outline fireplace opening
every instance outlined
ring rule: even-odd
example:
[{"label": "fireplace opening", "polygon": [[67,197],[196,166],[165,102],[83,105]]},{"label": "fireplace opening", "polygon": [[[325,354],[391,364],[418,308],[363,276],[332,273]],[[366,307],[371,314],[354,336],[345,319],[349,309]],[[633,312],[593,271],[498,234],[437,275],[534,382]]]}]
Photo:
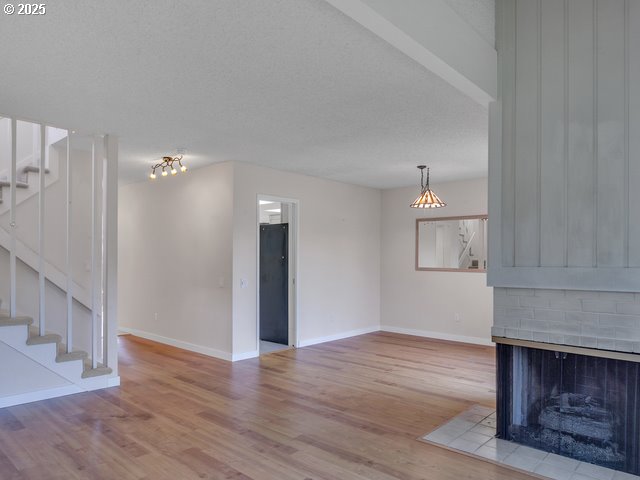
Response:
[{"label": "fireplace opening", "polygon": [[501,438],[587,462],[633,474],[640,474],[640,432],[638,363],[627,361],[508,345],[498,344],[497,352],[498,374],[497,435]]}]

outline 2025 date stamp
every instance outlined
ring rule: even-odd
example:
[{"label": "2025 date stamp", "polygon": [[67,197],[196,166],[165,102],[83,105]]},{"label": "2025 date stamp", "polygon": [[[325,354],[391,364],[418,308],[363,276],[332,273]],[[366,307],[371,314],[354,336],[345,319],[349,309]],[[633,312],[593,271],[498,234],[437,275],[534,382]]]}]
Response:
[{"label": "2025 date stamp", "polygon": [[3,12],[7,15],[46,15],[46,4],[42,3],[6,3],[3,8]]}]

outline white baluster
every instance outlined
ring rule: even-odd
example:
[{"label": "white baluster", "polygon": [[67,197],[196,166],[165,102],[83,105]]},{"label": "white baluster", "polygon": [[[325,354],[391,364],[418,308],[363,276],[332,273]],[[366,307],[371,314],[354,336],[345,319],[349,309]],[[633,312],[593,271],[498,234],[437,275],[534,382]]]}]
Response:
[{"label": "white baluster", "polygon": [[91,175],[91,193],[92,197],[91,230],[91,320],[91,348],[92,368],[96,368],[98,363],[98,354],[97,350],[98,340],[98,327],[97,323],[99,318],[98,314],[99,302],[97,296],[99,292],[99,276],[97,279],[98,269],[96,264],[97,256],[101,242],[101,238],[98,221],[99,196],[98,161],[96,140],[95,136],[92,140]]},{"label": "white baluster", "polygon": [[102,319],[103,331],[103,361],[105,366],[110,366],[117,374],[117,338],[115,334],[117,327],[117,225],[118,193],[118,148],[117,137],[110,135],[105,135],[104,139],[103,184],[103,200],[102,207],[103,229],[103,315]]},{"label": "white baluster", "polygon": [[71,131],[67,130],[67,137],[66,168],[66,258],[66,283],[67,323],[67,353],[71,353],[73,346],[73,288],[72,267],[71,254],[72,250],[71,233],[72,223],[71,212],[72,214],[71,205],[72,201],[71,196],[72,187],[71,183],[72,177],[71,168],[72,170],[71,159]]},{"label": "white baluster", "polygon": [[44,234],[45,202],[45,160],[47,140],[47,130],[45,125],[40,124],[40,147],[39,170],[39,188],[38,201],[39,205],[38,222],[38,242],[39,248],[38,269],[39,291],[39,333],[41,336],[45,335],[46,314],[45,311],[45,287]]},{"label": "white baluster", "polygon": [[17,123],[16,119],[11,119],[11,155],[10,178],[10,303],[10,316],[15,317],[17,313],[16,310],[16,219],[16,194],[17,170],[16,166],[17,160]]}]

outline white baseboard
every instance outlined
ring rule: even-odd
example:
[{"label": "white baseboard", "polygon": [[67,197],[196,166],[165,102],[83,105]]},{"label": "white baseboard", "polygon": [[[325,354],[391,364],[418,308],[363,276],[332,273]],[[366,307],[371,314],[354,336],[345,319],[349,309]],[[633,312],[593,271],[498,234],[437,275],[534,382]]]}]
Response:
[{"label": "white baseboard", "polygon": [[207,347],[163,336],[148,332],[121,326],[118,331],[122,333],[127,333],[147,339],[186,350],[228,361],[232,361],[232,356],[230,353]]},{"label": "white baseboard", "polygon": [[384,325],[380,327],[380,331],[410,335],[450,341],[487,346],[493,346],[494,344],[490,338],[486,338],[444,333],[440,332],[422,330],[410,329]]},{"label": "white baseboard", "polygon": [[253,358],[259,357],[259,351],[255,350],[254,351],[250,351],[241,353],[233,354],[232,355],[231,361],[234,362],[248,359]]},{"label": "white baseboard", "polygon": [[299,348],[318,344],[333,341],[347,338],[370,333],[379,331],[381,327],[377,326],[373,326],[349,331],[323,337],[318,337],[306,340],[301,340],[298,345]]},{"label": "white baseboard", "polygon": [[19,394],[0,397],[0,408],[2,408],[29,403],[64,396],[83,392],[84,390],[76,385],[71,384],[59,387]]},{"label": "white baseboard", "polygon": [[[493,342],[489,339],[431,331],[410,329],[392,326],[373,326],[349,331],[332,335],[299,341],[298,348],[339,340],[370,333],[380,331],[410,335],[443,340],[488,346],[494,346]],[[234,354],[198,345],[127,327],[120,327],[119,332],[127,333],[161,343],[232,362],[259,357],[259,351],[251,351]]]}]

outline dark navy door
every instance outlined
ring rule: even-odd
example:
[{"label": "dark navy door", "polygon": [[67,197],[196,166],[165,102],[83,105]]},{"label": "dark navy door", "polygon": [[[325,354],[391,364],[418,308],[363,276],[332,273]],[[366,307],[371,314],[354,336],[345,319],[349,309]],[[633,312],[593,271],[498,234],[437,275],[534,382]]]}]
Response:
[{"label": "dark navy door", "polygon": [[260,225],[260,339],[281,344],[288,344],[288,224]]}]

